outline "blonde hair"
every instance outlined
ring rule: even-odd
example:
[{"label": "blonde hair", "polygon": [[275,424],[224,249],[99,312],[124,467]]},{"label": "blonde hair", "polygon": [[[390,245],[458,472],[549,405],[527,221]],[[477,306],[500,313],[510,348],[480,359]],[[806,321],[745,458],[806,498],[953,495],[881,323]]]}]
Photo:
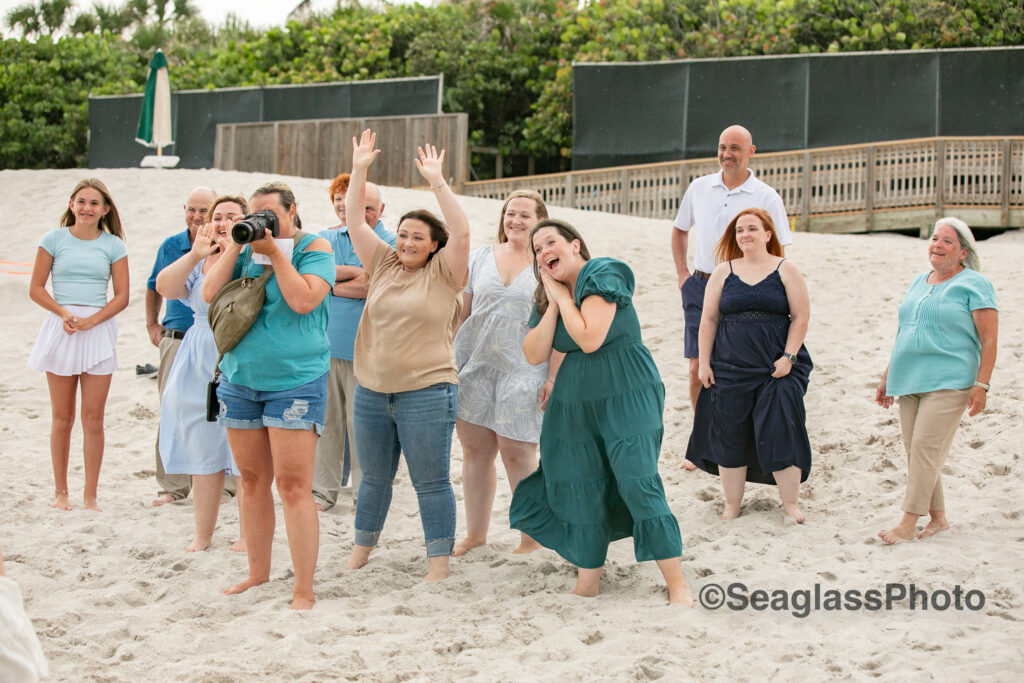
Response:
[{"label": "blonde hair", "polygon": [[516,198],[525,198],[533,200],[535,204],[535,209],[538,219],[543,220],[548,218],[548,213],[545,202],[539,192],[533,190],[525,189],[523,190],[515,190],[508,195],[502,207],[497,230],[497,239],[498,243],[503,243],[508,241],[504,228],[504,219],[505,213],[510,202]]},{"label": "blonde hair", "polygon": [[[107,188],[103,182],[96,178],[85,178],[76,185],[70,196],[72,200],[82,189],[89,188],[96,190],[101,194],[109,210],[99,221],[100,230],[105,230],[124,241],[125,238],[118,211]],[[67,227],[75,224],[76,218],[69,205],[61,217],[60,226]]]}]

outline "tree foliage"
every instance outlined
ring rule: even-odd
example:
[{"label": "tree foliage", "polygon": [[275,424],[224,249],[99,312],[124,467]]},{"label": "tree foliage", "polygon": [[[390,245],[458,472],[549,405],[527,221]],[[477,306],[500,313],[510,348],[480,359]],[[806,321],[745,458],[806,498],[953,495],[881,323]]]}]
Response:
[{"label": "tree foliage", "polygon": [[118,7],[95,1],[90,9],[71,17],[69,0],[30,0],[6,14],[6,25],[23,37],[0,43],[0,165],[5,167],[77,165],[85,160],[86,95],[137,92],[143,89],[148,61],[154,47],[162,47],[169,58],[174,88],[210,88],[444,74],[444,110],[469,113],[471,144],[498,148],[506,159],[506,172],[524,172],[527,155],[536,158],[538,171],[554,170],[571,155],[573,62],[610,62],[856,51],[1012,45],[1024,43],[1024,0],[586,0],[450,0],[434,6],[394,5],[377,11],[352,3],[259,33],[235,16],[217,28],[201,20],[190,0],[128,0]]}]

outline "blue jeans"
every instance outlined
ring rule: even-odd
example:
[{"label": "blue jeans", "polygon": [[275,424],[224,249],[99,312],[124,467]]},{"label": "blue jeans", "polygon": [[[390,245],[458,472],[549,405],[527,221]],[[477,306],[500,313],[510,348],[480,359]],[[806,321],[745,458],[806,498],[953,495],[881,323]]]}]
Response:
[{"label": "blue jeans", "polygon": [[356,504],[355,543],[364,546],[376,546],[391,503],[393,481],[396,475],[400,452],[404,452],[411,480],[417,494],[428,557],[450,555],[453,549],[456,520],[455,500],[450,480],[450,453],[452,433],[456,416],[457,384],[439,383],[418,390],[386,394],[373,391],[357,385],[354,396],[355,449],[362,475]]}]

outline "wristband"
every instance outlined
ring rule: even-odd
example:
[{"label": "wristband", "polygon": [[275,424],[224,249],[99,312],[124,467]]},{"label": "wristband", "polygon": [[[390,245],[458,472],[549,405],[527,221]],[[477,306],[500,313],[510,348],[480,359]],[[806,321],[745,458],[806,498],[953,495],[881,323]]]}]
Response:
[{"label": "wristband", "polygon": [[991,383],[984,383],[979,381],[975,381],[973,386],[983,388],[987,393],[990,389]]}]

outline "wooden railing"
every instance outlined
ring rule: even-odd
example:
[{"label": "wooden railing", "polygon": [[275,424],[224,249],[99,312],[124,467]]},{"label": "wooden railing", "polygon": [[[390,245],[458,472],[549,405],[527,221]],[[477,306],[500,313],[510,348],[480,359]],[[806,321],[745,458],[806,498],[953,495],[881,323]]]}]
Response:
[{"label": "wooden railing", "polygon": [[[945,213],[955,213],[974,227],[1024,227],[1024,136],[1009,137],[931,138],[754,155],[751,166],[760,178],[778,191],[797,229],[822,232],[857,232],[875,230],[921,228]],[[529,188],[540,192],[548,204],[672,220],[676,214],[681,197],[694,178],[719,170],[717,159],[701,159],[465,183],[463,194],[501,199],[514,189]]]},{"label": "wooden railing", "polygon": [[368,127],[377,132],[377,144],[384,152],[374,164],[373,178],[378,184],[397,187],[410,187],[424,184],[411,163],[418,145],[429,143],[447,151],[446,158],[453,189],[460,192],[467,173],[468,147],[468,116],[463,113],[451,114],[335,119],[322,119],[217,125],[214,167],[221,169],[329,179],[351,168],[352,138]]}]

